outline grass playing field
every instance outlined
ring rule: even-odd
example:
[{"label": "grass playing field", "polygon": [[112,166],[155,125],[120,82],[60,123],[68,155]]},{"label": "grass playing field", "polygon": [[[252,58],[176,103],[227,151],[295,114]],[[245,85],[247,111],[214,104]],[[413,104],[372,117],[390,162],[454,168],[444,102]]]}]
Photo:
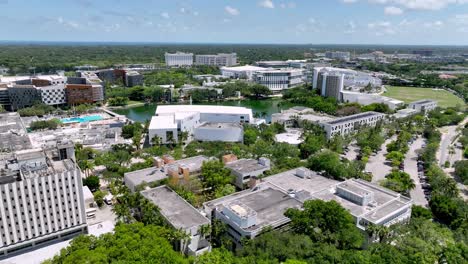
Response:
[{"label": "grass playing field", "polygon": [[439,106],[442,107],[456,106],[457,104],[464,105],[463,100],[449,92],[445,90],[435,90],[431,88],[422,88],[404,87],[390,86],[386,86],[387,91],[382,95],[404,101],[406,103],[422,99],[432,99],[437,101]]}]

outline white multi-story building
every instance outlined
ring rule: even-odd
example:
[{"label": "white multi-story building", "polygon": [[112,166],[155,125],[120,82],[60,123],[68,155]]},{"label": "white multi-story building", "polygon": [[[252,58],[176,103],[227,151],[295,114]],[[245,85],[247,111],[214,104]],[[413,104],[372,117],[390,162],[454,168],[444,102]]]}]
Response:
[{"label": "white multi-story building", "polygon": [[331,121],[319,122],[320,126],[323,127],[326,132],[327,138],[329,139],[335,136],[335,135],[339,135],[343,136],[347,134],[351,133],[359,129],[359,127],[368,126],[374,127],[378,121],[383,120],[386,114],[379,113],[370,111],[372,112],[366,112],[344,117],[335,119]]},{"label": "white multi-story building", "polygon": [[272,91],[277,93],[287,89],[293,88],[304,84],[304,71],[301,69],[284,68],[286,69],[267,69],[255,72],[253,75],[253,81],[259,84],[263,85],[267,87]]},{"label": "white multi-story building", "polygon": [[232,66],[237,65],[237,54],[235,53],[219,53],[221,54],[213,55],[196,55],[195,58],[195,64],[198,65],[222,66]]},{"label": "white multi-story building", "polygon": [[349,91],[342,91],[342,101],[348,103],[357,103],[363,105],[369,105],[375,103],[381,103],[386,105],[392,110],[396,110],[396,109],[404,106],[405,104],[403,101],[383,96],[379,94],[371,94]]},{"label": "white multi-story building", "polygon": [[178,52],[174,53],[165,53],[165,58],[166,66],[171,67],[175,67],[192,66],[193,64],[194,59],[193,57],[193,53],[189,53]]},{"label": "white multi-story building", "polygon": [[56,85],[46,86],[37,88],[40,90],[42,102],[45,104],[50,105],[63,105],[67,103],[66,95],[65,84],[58,84]]},{"label": "white multi-story building", "polygon": [[437,101],[426,99],[422,99],[424,100],[420,100],[413,102],[412,101],[409,105],[409,108],[412,109],[416,110],[419,112],[427,113],[428,112],[434,110],[437,106]]},{"label": "white multi-story building", "polygon": [[348,61],[350,60],[350,52],[334,51],[327,51],[325,54],[325,56],[326,58],[339,60]]},{"label": "white multi-story building", "polygon": [[[252,110],[244,107],[217,106],[205,105],[162,105],[157,107],[156,114],[151,120],[149,128],[149,138],[151,139],[156,136],[160,138],[162,144],[173,143],[178,143],[179,132],[187,132],[190,140],[196,128],[206,129],[206,123],[231,123],[235,124],[250,123],[254,121]],[[223,133],[224,129],[220,129],[220,133],[215,137],[221,141],[232,141],[232,135]],[[207,129],[212,132],[218,129]]]},{"label": "white multi-story building", "polygon": [[227,67],[223,67],[221,68],[221,72],[222,76],[226,78],[239,79],[244,79],[251,80],[255,72],[265,70],[266,68],[248,65],[244,65],[246,66]]},{"label": "white multi-story building", "polygon": [[39,149],[33,149],[18,151],[14,153],[2,154],[0,165],[1,169],[0,180],[0,257],[32,248],[56,240],[60,240],[87,232],[86,217],[83,195],[81,173],[74,160],[74,148],[72,144],[62,146],[57,145],[57,149],[50,152]]},{"label": "white multi-story building", "polygon": [[341,92],[345,90],[354,91],[359,91],[370,84],[373,87],[378,87],[382,86],[382,80],[368,73],[356,71],[348,69],[337,68],[329,67],[318,67],[314,68],[312,84],[314,89],[320,89],[322,96],[332,96],[342,102],[342,97]]}]

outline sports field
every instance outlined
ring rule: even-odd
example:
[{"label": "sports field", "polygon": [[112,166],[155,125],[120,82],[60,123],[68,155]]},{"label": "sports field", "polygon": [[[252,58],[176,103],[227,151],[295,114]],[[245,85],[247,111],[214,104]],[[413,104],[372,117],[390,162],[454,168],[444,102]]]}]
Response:
[{"label": "sports field", "polygon": [[442,107],[456,106],[457,104],[464,105],[463,100],[449,92],[445,90],[437,90],[430,88],[420,88],[406,87],[390,86],[386,86],[387,91],[382,95],[404,101],[406,103],[422,99],[432,99],[437,101],[439,106]]}]

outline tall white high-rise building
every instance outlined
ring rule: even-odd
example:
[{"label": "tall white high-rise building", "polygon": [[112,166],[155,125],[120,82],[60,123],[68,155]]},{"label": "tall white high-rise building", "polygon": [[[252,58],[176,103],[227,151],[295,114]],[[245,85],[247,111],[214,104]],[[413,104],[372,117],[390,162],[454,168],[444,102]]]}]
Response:
[{"label": "tall white high-rise building", "polygon": [[0,258],[9,254],[29,249],[56,240],[64,239],[87,232],[86,216],[83,197],[81,173],[74,160],[74,148],[72,143],[58,144],[53,150],[34,149],[24,150],[1,155],[0,164]]},{"label": "tall white high-rise building", "polygon": [[178,52],[174,53],[165,53],[165,58],[166,66],[171,67],[173,67],[192,66],[194,58],[193,57],[193,53],[189,53]]},{"label": "tall white high-rise building", "polygon": [[232,66],[237,65],[237,54],[235,53],[219,53],[221,54],[213,55],[196,55],[195,58],[195,64],[198,65],[223,66],[228,66],[228,67]]}]

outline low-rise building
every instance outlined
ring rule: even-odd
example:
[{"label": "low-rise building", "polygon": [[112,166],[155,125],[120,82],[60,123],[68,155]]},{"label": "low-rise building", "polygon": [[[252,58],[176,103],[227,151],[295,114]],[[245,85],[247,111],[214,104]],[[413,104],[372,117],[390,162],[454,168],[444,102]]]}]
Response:
[{"label": "low-rise building", "polygon": [[189,53],[178,52],[174,53],[165,53],[165,58],[166,66],[171,67],[177,67],[192,66],[193,64],[194,59],[193,57],[193,53]]},{"label": "low-rise building", "polygon": [[190,239],[187,241],[183,239],[177,244],[176,249],[188,255],[198,255],[211,251],[211,245],[205,237],[202,231],[202,229],[210,226],[210,220],[201,214],[200,212],[187,202],[174,191],[166,186],[162,186],[147,190],[140,192],[144,197],[159,208],[161,214],[169,225],[175,229],[187,233]]},{"label": "low-rise building", "polygon": [[416,110],[419,112],[427,113],[437,108],[437,101],[426,99],[422,99],[424,100],[420,100],[413,102],[412,101],[409,105],[409,108],[412,109]]},{"label": "low-rise building", "polygon": [[9,98],[11,105],[11,109],[14,111],[24,108],[29,107],[37,103],[42,101],[40,91],[33,85],[14,85],[8,89]]},{"label": "low-rise building", "polygon": [[281,113],[272,114],[271,118],[271,122],[280,124],[286,127],[297,127],[301,121],[305,121],[313,123],[316,123],[330,121],[334,119],[334,117],[325,114],[317,113],[311,108],[296,106],[286,110],[281,110]]},{"label": "low-rise building", "polygon": [[384,119],[385,114],[380,113],[370,111],[372,112],[366,112],[357,114],[335,119],[335,120],[323,122],[319,122],[326,132],[327,138],[329,139],[335,136],[335,135],[339,135],[343,136],[351,133],[357,131],[360,127],[369,126],[374,127],[378,122]]},{"label": "low-rise building", "polygon": [[350,52],[336,51],[328,51],[325,53],[325,57],[331,59],[338,60],[349,61],[351,56]]},{"label": "low-rise building", "polygon": [[259,160],[251,159],[243,159],[237,160],[237,157],[230,155],[230,159],[224,158],[223,159],[225,162],[225,167],[229,169],[231,173],[235,178],[234,182],[237,187],[241,189],[245,188],[247,183],[254,177],[258,177],[271,168],[271,163],[269,159],[265,158],[260,158]]},{"label": "low-rise building", "polygon": [[304,142],[303,134],[303,130],[301,129],[293,129],[289,128],[285,130],[287,131],[283,133],[276,134],[274,140],[279,143],[285,143],[296,146]]},{"label": "low-rise building", "polygon": [[167,156],[162,158],[158,157],[154,157],[154,166],[149,168],[126,173],[124,175],[124,183],[132,192],[136,191],[140,186],[149,185],[160,182],[169,178],[170,177],[181,179],[187,177],[192,177],[200,175],[203,163],[210,160],[208,157],[201,155],[175,161],[172,157]]},{"label": "low-rise building", "polygon": [[228,66],[228,67],[232,66],[237,65],[237,54],[235,53],[220,53],[216,55],[195,55],[195,64],[198,65],[221,66]]},{"label": "low-rise building", "polygon": [[104,89],[102,81],[98,77],[95,72],[77,72],[77,77],[69,77],[67,82],[66,89],[67,101],[69,105],[74,105],[84,103],[93,103],[100,102],[104,100]]},{"label": "low-rise building", "polygon": [[0,152],[13,152],[19,150],[23,150],[33,148],[30,140],[25,126],[20,116],[17,112],[12,113],[0,113]]},{"label": "low-rise building", "polygon": [[[252,110],[244,107],[214,106],[205,105],[166,105],[157,107],[156,114],[151,120],[149,128],[149,138],[151,139],[157,136],[162,144],[173,143],[177,143],[179,140],[179,132],[184,132],[188,134],[189,140],[193,137],[196,128],[206,123],[230,123],[234,124],[253,123],[254,120]],[[218,135],[221,140],[223,135]],[[224,131],[219,129],[220,133]],[[212,129],[211,132],[216,131]]]},{"label": "low-rise building", "polygon": [[404,109],[399,110],[392,116],[398,119],[405,118],[412,116],[418,113],[418,111],[414,109],[406,108]]},{"label": "low-rise building", "polygon": [[376,103],[381,103],[386,105],[392,110],[396,110],[397,108],[404,107],[405,104],[404,101],[399,100],[392,98],[383,96],[379,94],[373,94],[357,92],[349,91],[342,91],[342,101],[348,103],[357,103],[361,105],[368,105]]}]

